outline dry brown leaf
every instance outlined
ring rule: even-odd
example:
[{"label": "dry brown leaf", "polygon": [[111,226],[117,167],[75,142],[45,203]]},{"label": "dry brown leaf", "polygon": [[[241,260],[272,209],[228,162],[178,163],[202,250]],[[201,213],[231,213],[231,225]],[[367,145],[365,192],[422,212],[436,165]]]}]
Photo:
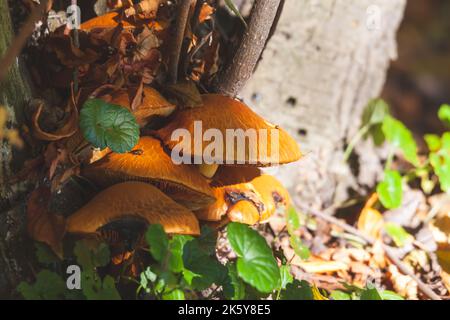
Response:
[{"label": "dry brown leaf", "polygon": [[68,114],[67,121],[61,127],[54,132],[46,132],[42,130],[39,124],[39,120],[45,104],[41,101],[38,105],[36,110],[32,117],[32,129],[34,136],[38,139],[46,141],[56,141],[68,137],[72,136],[78,129],[78,111],[74,102],[72,99],[69,99],[68,108],[69,116]]},{"label": "dry brown leaf", "polygon": [[45,187],[39,187],[32,192],[27,203],[27,228],[29,236],[35,240],[43,242],[49,245],[56,254],[60,257],[62,257],[63,250],[62,246],[62,242],[66,229],[66,225],[64,217],[52,213],[48,211],[48,203],[51,194],[49,188]]}]

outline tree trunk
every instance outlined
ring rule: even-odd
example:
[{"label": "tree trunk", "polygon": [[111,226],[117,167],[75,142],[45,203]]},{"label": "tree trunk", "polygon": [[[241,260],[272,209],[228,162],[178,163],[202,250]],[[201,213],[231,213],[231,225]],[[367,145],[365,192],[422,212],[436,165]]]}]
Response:
[{"label": "tree trunk", "polygon": [[356,1],[332,0],[287,0],[275,33],[269,42],[256,72],[243,91],[243,98],[267,119],[285,128],[297,137],[305,156],[299,163],[279,168],[277,174],[302,203],[318,208],[340,203],[348,198],[348,190],[364,191],[364,187],[373,185],[382,172],[381,159],[383,155],[376,151],[371,142],[361,143],[356,150],[357,160],[351,166],[343,162],[343,153],[346,144],[359,128],[362,111],[370,99],[377,97],[381,92],[390,60],[396,58],[396,45],[395,36],[403,15],[406,0],[360,0]]},{"label": "tree trunk", "polygon": [[[11,177],[13,168],[19,168],[22,156],[21,152],[13,148],[6,140],[0,142],[0,298],[10,297],[17,283],[21,278],[21,274],[26,261],[22,245],[25,232],[25,213],[23,201],[18,200],[23,196],[24,184],[12,186],[7,181]],[[30,88],[24,76],[18,61],[10,69],[8,76],[0,85],[0,105],[6,108],[9,116],[7,126],[9,128],[18,128],[23,122],[23,109],[25,104],[31,96]],[[0,0],[0,58],[11,43],[13,38],[13,32],[7,0]]]}]

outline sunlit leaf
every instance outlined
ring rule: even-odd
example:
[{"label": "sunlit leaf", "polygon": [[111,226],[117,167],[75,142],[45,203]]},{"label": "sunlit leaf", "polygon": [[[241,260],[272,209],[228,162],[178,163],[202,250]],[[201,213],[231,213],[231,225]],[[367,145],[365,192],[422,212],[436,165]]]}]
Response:
[{"label": "sunlit leaf", "polygon": [[384,179],[378,184],[377,188],[377,192],[380,200],[384,207],[391,209],[396,208],[400,206],[402,202],[402,197],[403,193],[402,188],[402,178],[400,174],[396,171],[386,170],[384,174]]},{"label": "sunlit leaf", "polygon": [[277,263],[270,248],[263,237],[246,225],[237,223],[230,223],[227,228],[228,237],[231,247],[238,257],[237,264],[237,270],[240,277],[246,282],[253,286],[261,292],[271,292],[278,286],[280,279],[280,274]]},{"label": "sunlit leaf", "polygon": [[387,141],[389,142],[395,147],[399,148],[403,153],[403,155],[407,161],[417,166],[419,162],[417,154],[417,145],[410,130],[406,128],[404,124],[390,116],[386,116],[383,122],[382,129]]},{"label": "sunlit leaf", "polygon": [[395,223],[390,222],[386,222],[388,223],[385,223],[384,228],[385,232],[391,237],[395,244],[399,247],[403,247],[408,241],[412,239],[412,236],[401,226]]},{"label": "sunlit leaf", "polygon": [[438,115],[440,119],[448,125],[450,126],[450,105],[446,104],[445,104],[441,106],[438,112]]},{"label": "sunlit leaf", "polygon": [[426,134],[424,137],[425,140],[430,151],[438,151],[441,147],[441,141],[440,137],[434,134]]}]

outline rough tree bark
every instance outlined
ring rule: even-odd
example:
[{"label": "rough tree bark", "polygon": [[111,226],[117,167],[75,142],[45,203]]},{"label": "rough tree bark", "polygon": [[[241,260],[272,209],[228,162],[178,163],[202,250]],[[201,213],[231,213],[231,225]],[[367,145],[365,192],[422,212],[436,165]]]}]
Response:
[{"label": "rough tree bark", "polygon": [[245,100],[261,114],[269,120],[280,125],[297,137],[305,156],[299,163],[279,168],[277,174],[296,196],[304,203],[320,209],[347,200],[349,188],[361,191],[362,187],[373,185],[381,173],[380,159],[384,155],[376,153],[370,142],[358,145],[357,151],[357,163],[352,165],[353,169],[342,161],[345,145],[358,129],[362,112],[368,101],[380,95],[390,61],[396,58],[396,33],[403,16],[406,0],[287,0],[274,35],[270,40],[256,71],[242,93]]},{"label": "rough tree bark", "polygon": [[[22,267],[25,263],[25,255],[22,247],[24,232],[25,213],[24,206],[19,200],[23,193],[24,185],[17,185],[13,187],[9,185],[8,178],[11,177],[13,168],[20,167],[20,161],[21,155],[6,141],[0,141],[0,298],[9,298],[17,283],[21,279]],[[10,69],[6,79],[0,85],[0,105],[6,108],[8,112],[9,118],[7,125],[9,128],[18,127],[23,123],[23,108],[25,104],[31,96],[30,88],[23,76],[23,72],[17,60]],[[0,57],[2,57],[8,47],[11,43],[13,38],[13,32],[7,0],[0,0]],[[6,66],[0,66],[1,69]]]}]

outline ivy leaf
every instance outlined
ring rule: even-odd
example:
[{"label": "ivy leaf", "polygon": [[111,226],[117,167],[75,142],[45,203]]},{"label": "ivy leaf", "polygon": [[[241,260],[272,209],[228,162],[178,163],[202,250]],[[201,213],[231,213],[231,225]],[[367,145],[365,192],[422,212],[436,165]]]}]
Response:
[{"label": "ivy leaf", "polygon": [[129,151],[137,144],[139,137],[139,127],[133,114],[125,108],[118,105],[111,104],[99,99],[88,99],[80,112],[80,128],[85,138],[95,146],[101,149],[108,147],[113,151],[119,153],[124,153]]},{"label": "ivy leaf", "polygon": [[276,288],[280,280],[280,274],[277,263],[273,255],[271,250],[263,237],[246,225],[237,223],[230,223],[227,228],[228,236],[231,247],[238,257],[237,262],[237,270],[240,277],[246,282],[253,286],[261,292],[266,293],[272,292]]},{"label": "ivy leaf", "polygon": [[446,104],[445,104],[441,106],[438,112],[438,117],[445,123],[450,126],[450,105]]},{"label": "ivy leaf", "polygon": [[400,149],[403,153],[405,159],[411,163],[416,166],[419,164],[417,153],[417,145],[410,130],[409,130],[399,121],[390,116],[386,116],[383,122],[382,127],[383,132],[388,142],[389,142],[395,147]]},{"label": "ivy leaf", "polygon": [[385,232],[391,237],[395,244],[399,247],[403,247],[412,237],[403,227],[395,223],[390,222],[386,222],[388,223],[385,223],[384,228]]},{"label": "ivy leaf", "polygon": [[150,251],[154,259],[158,261],[158,262],[162,262],[166,256],[168,251],[169,246],[169,242],[168,237],[164,230],[162,226],[158,224],[154,224],[149,226],[145,234],[146,241],[150,248]]},{"label": "ivy leaf", "polygon": [[286,290],[282,292],[281,297],[282,300],[314,300],[312,289],[308,282],[304,280],[300,281],[298,280],[294,280],[294,282],[287,285]]},{"label": "ivy leaf", "polygon": [[383,181],[378,184],[377,188],[377,192],[379,196],[380,200],[384,207],[389,208],[387,209],[392,209],[396,208],[400,206],[402,202],[402,179],[400,175],[397,171],[389,170],[385,170],[384,177]]}]

